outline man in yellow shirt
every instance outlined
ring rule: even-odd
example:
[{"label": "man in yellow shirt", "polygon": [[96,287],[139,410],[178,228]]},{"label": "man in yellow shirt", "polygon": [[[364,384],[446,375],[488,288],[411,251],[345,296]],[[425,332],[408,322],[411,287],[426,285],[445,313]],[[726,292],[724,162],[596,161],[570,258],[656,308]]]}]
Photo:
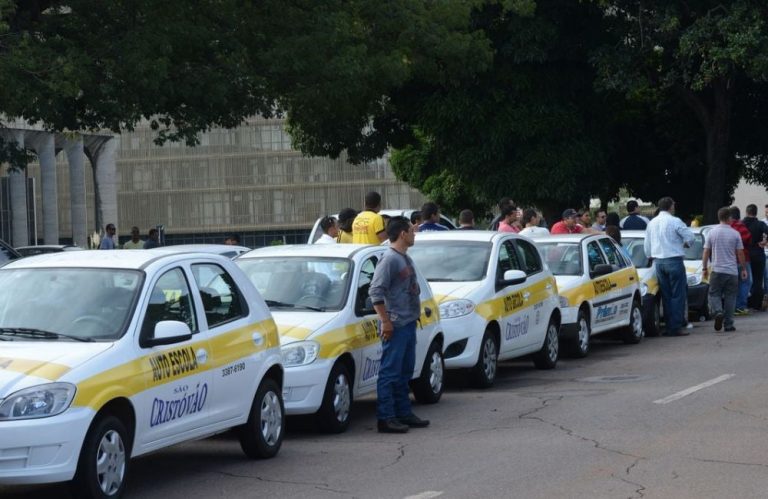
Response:
[{"label": "man in yellow shirt", "polygon": [[379,244],[387,238],[384,221],[383,217],[378,213],[381,208],[381,197],[379,193],[375,192],[369,192],[365,197],[365,210],[358,214],[353,223],[352,227],[353,243],[362,244]]}]

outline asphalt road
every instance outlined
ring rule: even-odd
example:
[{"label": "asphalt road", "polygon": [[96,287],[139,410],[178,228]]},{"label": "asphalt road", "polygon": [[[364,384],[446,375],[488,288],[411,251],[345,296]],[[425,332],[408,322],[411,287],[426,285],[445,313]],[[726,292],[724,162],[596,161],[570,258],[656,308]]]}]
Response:
[{"label": "asphalt road", "polygon": [[[414,407],[418,415],[432,420],[432,426],[402,435],[385,435],[376,433],[374,399],[356,401],[351,429],[343,435],[320,435],[303,421],[292,421],[278,458],[267,461],[246,461],[232,434],[180,445],[133,461],[127,498],[187,499],[201,497],[359,498],[504,497],[545,498],[744,498],[768,496],[768,312],[736,320],[737,332],[716,334],[710,322],[696,324],[691,336],[676,338],[647,338],[637,346],[607,340],[594,344],[592,354],[581,360],[563,359],[553,371],[539,371],[524,361],[503,364],[496,387],[482,391],[466,388],[461,377],[452,376],[440,404]],[[0,488],[2,498],[69,497],[66,485]]]}]

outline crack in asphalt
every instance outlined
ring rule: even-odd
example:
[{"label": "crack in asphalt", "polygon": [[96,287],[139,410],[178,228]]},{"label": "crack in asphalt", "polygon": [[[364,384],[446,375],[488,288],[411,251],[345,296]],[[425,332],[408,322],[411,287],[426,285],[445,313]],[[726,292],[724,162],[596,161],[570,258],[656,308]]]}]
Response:
[{"label": "crack in asphalt", "polygon": [[329,484],[321,482],[306,482],[290,480],[286,480],[270,479],[255,475],[242,474],[220,470],[200,469],[195,470],[202,473],[209,473],[218,474],[230,477],[239,478],[253,479],[264,482],[297,485],[304,485],[340,493],[349,493],[345,491],[338,491],[330,488]]},{"label": "crack in asphalt", "polygon": [[645,496],[644,491],[647,489],[643,485],[623,478],[615,475],[616,474],[611,474],[611,477],[619,480],[627,484],[637,488],[635,490],[636,496],[629,496],[627,499],[641,498]]},{"label": "crack in asphalt", "polygon": [[764,421],[768,421],[768,418],[750,413],[745,411],[740,410],[728,407],[729,406],[722,406],[722,409],[728,412],[730,412],[746,416]]},{"label": "crack in asphalt", "polygon": [[768,464],[760,463],[754,463],[733,461],[712,459],[696,458],[690,458],[696,461],[701,462],[720,464],[730,464],[735,465],[746,466],[761,467],[768,468]]},{"label": "crack in asphalt", "polygon": [[396,464],[404,457],[407,444],[401,443],[400,443],[397,450],[398,451],[398,455],[393,462],[390,463],[379,468],[381,470],[382,470],[395,465]]}]

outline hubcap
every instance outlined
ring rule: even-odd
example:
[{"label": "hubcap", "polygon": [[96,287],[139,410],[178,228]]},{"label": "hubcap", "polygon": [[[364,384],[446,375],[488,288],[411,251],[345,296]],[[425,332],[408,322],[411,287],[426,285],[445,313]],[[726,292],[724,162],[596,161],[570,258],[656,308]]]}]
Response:
[{"label": "hubcap", "polygon": [[642,316],[639,308],[633,307],[632,315],[633,325],[633,332],[636,337],[642,337],[643,333],[642,322]]},{"label": "hubcap", "polygon": [[443,365],[441,356],[439,352],[433,352],[430,362],[430,377],[429,379],[432,392],[436,394],[441,392],[443,381]]},{"label": "hubcap", "polygon": [[336,379],[334,383],[333,404],[334,408],[334,412],[338,421],[342,422],[346,421],[349,415],[350,407],[350,391],[349,384],[345,375],[341,374]]},{"label": "hubcap", "polygon": [[558,357],[559,342],[558,339],[558,329],[554,324],[550,324],[548,331],[548,353],[550,361],[554,362],[557,361]]},{"label": "hubcap", "polygon": [[113,495],[119,490],[123,482],[125,471],[126,458],[124,445],[119,433],[113,430],[109,430],[102,438],[99,444],[96,456],[96,473],[100,488],[105,495]]},{"label": "hubcap", "polygon": [[272,391],[268,391],[263,398],[261,405],[261,414],[260,423],[262,436],[266,444],[273,447],[279,440],[282,432],[282,410],[278,395]]},{"label": "hubcap", "polygon": [[585,352],[588,348],[590,336],[589,330],[589,326],[585,318],[582,317],[579,322],[579,328],[578,337],[579,347],[582,352]]},{"label": "hubcap", "polygon": [[492,338],[488,337],[484,345],[483,352],[483,367],[486,378],[489,380],[495,379],[496,367],[496,360],[497,360],[495,343]]}]

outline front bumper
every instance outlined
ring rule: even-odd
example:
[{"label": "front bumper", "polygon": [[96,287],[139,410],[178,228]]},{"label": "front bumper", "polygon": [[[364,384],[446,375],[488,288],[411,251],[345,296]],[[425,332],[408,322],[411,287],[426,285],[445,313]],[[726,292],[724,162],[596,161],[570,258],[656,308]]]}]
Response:
[{"label": "front bumper", "polygon": [[0,484],[37,484],[70,481],[74,476],[83,442],[95,413],[89,408],[77,407],[68,409],[60,415],[47,418],[0,422]]},{"label": "front bumper", "polygon": [[577,337],[578,335],[579,326],[577,321],[579,308],[577,307],[560,307],[561,317],[561,325],[558,338],[568,340]]},{"label": "front bumper", "polygon": [[701,283],[694,286],[688,286],[687,297],[689,311],[698,311],[707,310],[708,292],[709,287],[708,283]]},{"label": "front bumper", "polygon": [[332,359],[317,359],[312,363],[304,366],[288,367],[284,370],[285,374],[283,392],[284,404],[287,415],[312,414],[320,408],[328,378],[334,363]]},{"label": "front bumper", "polygon": [[462,317],[441,319],[445,340],[445,354],[451,356],[444,359],[446,369],[455,369],[472,367],[477,363],[480,346],[487,324],[486,319],[474,312]]}]

